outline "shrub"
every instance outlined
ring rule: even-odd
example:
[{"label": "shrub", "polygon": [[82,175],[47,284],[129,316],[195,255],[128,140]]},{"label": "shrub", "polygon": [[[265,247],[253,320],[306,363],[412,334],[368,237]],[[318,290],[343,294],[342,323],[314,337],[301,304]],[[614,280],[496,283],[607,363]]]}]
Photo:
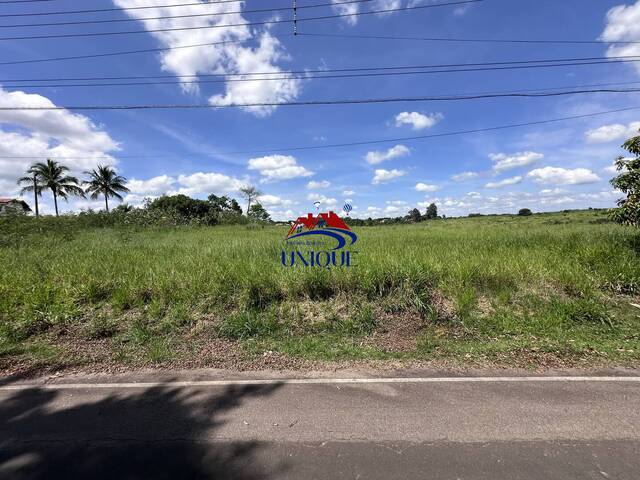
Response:
[{"label": "shrub", "polygon": [[518,215],[521,216],[528,216],[532,215],[532,211],[530,209],[526,208],[523,208],[519,210]]}]

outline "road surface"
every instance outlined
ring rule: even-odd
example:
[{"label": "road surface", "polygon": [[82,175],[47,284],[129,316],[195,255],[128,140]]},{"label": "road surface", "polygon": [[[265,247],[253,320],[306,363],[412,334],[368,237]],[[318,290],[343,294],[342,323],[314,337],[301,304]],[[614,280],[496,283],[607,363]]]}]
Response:
[{"label": "road surface", "polygon": [[170,378],[154,376],[56,378],[48,381],[8,379],[0,380],[0,479],[90,478],[121,479],[233,478],[238,479],[493,479],[640,479],[640,375],[621,377],[444,378],[440,377],[333,379],[322,377],[289,381],[271,374],[254,383],[257,377],[220,375]]}]

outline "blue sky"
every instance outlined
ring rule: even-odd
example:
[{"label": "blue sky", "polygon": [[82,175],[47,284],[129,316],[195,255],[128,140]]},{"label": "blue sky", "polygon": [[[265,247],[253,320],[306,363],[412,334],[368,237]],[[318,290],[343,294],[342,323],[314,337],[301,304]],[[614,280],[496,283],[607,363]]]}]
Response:
[{"label": "blue sky", "polygon": [[[255,184],[263,193],[262,201],[275,218],[286,219],[314,209],[313,201],[320,200],[324,209],[341,209],[345,201],[353,204],[355,217],[397,216],[435,201],[441,213],[452,215],[513,212],[525,206],[535,211],[613,206],[618,195],[609,185],[614,157],[623,154],[619,144],[640,128],[640,110],[507,130],[420,140],[287,152],[286,147],[313,146],[443,133],[612,110],[640,104],[637,93],[541,98],[510,98],[431,103],[426,102],[240,109],[97,111],[1,111],[0,119],[0,196],[17,195],[15,182],[32,160],[24,156],[56,157],[78,174],[98,163],[112,164],[131,181],[130,203],[139,204],[143,198],[179,192],[202,198],[212,193],[236,196],[241,185]],[[295,79],[268,81],[83,88],[11,87],[11,79],[178,75],[189,81],[210,73],[279,72],[383,66],[445,64],[625,55],[640,55],[640,45],[460,43],[302,36],[292,37],[289,23],[112,36],[0,41],[0,62],[5,62],[228,41],[235,42],[222,45],[81,60],[5,65],[0,71],[0,106],[262,103],[333,99],[399,97],[550,88],[616,82],[640,82],[640,66],[632,63],[535,69],[336,79]],[[301,33],[462,38],[640,41],[640,2],[564,0],[487,0],[481,3],[299,23]],[[0,37],[124,30],[136,30],[268,21],[277,13],[245,13],[222,16],[140,21],[142,17],[229,12],[290,6],[289,0],[264,0],[164,8],[159,6],[186,2],[173,0],[91,0],[80,8],[158,6],[150,9],[87,14],[0,18],[0,25],[99,19],[137,19],[123,24],[0,28]],[[327,15],[346,9],[364,11],[425,3],[418,0],[379,0],[300,11],[300,17]],[[80,4],[71,0],[0,6],[2,14],[78,10]],[[72,199],[63,209],[101,208],[103,203]],[[51,211],[50,195],[44,194],[45,211]],[[298,0],[299,6],[326,1]],[[289,19],[290,11],[282,11],[278,18]],[[237,153],[265,150],[269,153]]]}]

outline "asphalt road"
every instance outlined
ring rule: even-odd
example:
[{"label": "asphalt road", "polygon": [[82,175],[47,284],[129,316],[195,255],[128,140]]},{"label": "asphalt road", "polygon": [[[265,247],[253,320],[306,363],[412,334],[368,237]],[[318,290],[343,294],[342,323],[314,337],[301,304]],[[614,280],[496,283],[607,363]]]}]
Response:
[{"label": "asphalt road", "polygon": [[167,382],[137,376],[114,382],[92,378],[58,379],[49,383],[8,379],[0,381],[0,478],[84,478],[135,479],[140,478],[335,479],[631,479],[640,479],[640,378],[576,380],[556,379],[435,380],[431,379],[364,380],[371,383],[320,379],[320,383],[288,383],[272,377],[262,383],[213,381],[189,383],[182,378]]}]

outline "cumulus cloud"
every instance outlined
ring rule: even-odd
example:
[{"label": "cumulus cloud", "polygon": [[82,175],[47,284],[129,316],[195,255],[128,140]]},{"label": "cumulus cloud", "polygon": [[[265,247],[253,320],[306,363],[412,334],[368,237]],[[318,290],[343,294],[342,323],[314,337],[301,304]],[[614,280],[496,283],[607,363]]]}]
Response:
[{"label": "cumulus cloud", "polygon": [[401,170],[396,169],[390,170],[380,169],[376,169],[375,172],[374,177],[371,182],[374,184],[385,183],[390,181],[396,178],[406,175],[406,172]]},{"label": "cumulus cloud", "polygon": [[395,118],[395,124],[398,128],[404,125],[411,125],[413,130],[420,130],[432,127],[445,117],[440,113],[424,114],[417,112],[400,112]]},{"label": "cumulus cloud", "polygon": [[127,186],[132,194],[138,195],[153,196],[161,195],[172,189],[175,183],[175,178],[166,175],[162,175],[146,180],[140,180],[132,178],[128,181]]},{"label": "cumulus cloud", "polygon": [[408,155],[410,151],[408,147],[400,144],[390,148],[386,151],[371,151],[367,153],[365,158],[368,163],[373,165],[377,164],[396,158]]},{"label": "cumulus cloud", "polygon": [[294,203],[291,201],[275,195],[270,195],[266,194],[258,197],[258,201],[264,206],[267,207],[282,206],[286,207],[291,205]]},{"label": "cumulus cloud", "polygon": [[352,190],[345,190],[341,193],[345,196],[351,196],[355,195],[356,192]]},{"label": "cumulus cloud", "polygon": [[638,122],[632,122],[626,125],[622,124],[614,124],[604,125],[598,128],[590,130],[588,130],[585,134],[588,143],[604,143],[616,140],[625,140],[630,137],[637,135],[640,130],[640,121]]},{"label": "cumulus cloud", "polygon": [[313,175],[313,173],[302,166],[297,164],[296,158],[292,156],[278,155],[276,154],[248,160],[248,170],[257,170],[263,178],[261,182],[286,180],[295,178],[306,177]]},{"label": "cumulus cloud", "polygon": [[[117,161],[110,153],[119,150],[118,143],[101,127],[93,123],[88,117],[65,110],[42,111],[30,110],[9,110],[0,112],[0,158],[0,172],[0,188],[5,195],[16,195],[19,189],[16,184],[17,178],[21,177],[30,164],[50,158],[54,159],[58,158],[76,175],[85,170],[95,168],[98,163],[106,165],[116,165]],[[0,107],[16,106],[23,107],[55,107],[54,103],[45,96],[17,91],[10,92],[0,88]]]},{"label": "cumulus cloud", "polygon": [[532,179],[536,182],[542,184],[565,185],[573,185],[593,183],[601,180],[595,173],[588,169],[584,168],[568,169],[557,167],[552,167],[548,166],[543,168],[534,169],[527,174],[527,177]]},{"label": "cumulus cloud", "polygon": [[[176,16],[176,9],[160,6],[167,3],[162,0],[114,0],[115,4],[122,8],[145,6],[156,4],[157,8],[133,10],[127,10],[126,14],[141,21],[143,25],[163,47],[177,47],[196,44],[210,44],[204,47],[190,48],[177,48],[161,53],[159,57],[163,69],[185,79],[200,74],[235,74],[247,72],[283,73],[286,78],[288,72],[278,66],[279,62],[288,60],[288,55],[278,39],[271,35],[268,29],[262,31],[255,38],[242,13],[235,13],[243,3],[223,3],[202,1],[195,5],[180,7],[179,15],[212,14],[208,16],[166,19],[155,19],[151,17]],[[227,105],[237,103],[279,103],[295,99],[300,92],[301,81],[295,77],[270,81],[225,82],[225,93],[211,96],[209,100],[212,105]],[[276,107],[247,107],[243,109],[259,116],[266,116],[272,113]],[[186,92],[199,90],[196,85],[184,83],[183,88]],[[190,30],[155,32],[151,30],[189,28]],[[239,26],[220,28],[210,28],[230,24]],[[224,15],[213,14],[228,13]]]},{"label": "cumulus cloud", "polygon": [[[621,43],[617,44],[615,42],[634,42],[640,41],[640,0],[631,5],[619,5],[611,8],[606,15],[606,26],[600,38],[604,41],[609,42],[614,42],[607,50],[607,56],[611,57],[618,56],[636,56],[640,55],[640,44],[625,44]],[[640,65],[634,64],[636,70],[640,75]]]},{"label": "cumulus cloud", "polygon": [[328,181],[325,180],[321,181],[311,181],[307,183],[307,189],[320,189],[327,188],[332,184]]},{"label": "cumulus cloud", "polygon": [[495,154],[493,153],[488,156],[493,161],[493,165],[492,169],[496,172],[501,172],[529,165],[545,157],[543,154],[531,151],[527,151],[525,152],[520,152],[511,154],[499,153]]},{"label": "cumulus cloud", "polygon": [[324,195],[312,192],[307,195],[307,200],[314,202],[320,202],[321,205],[320,208],[334,208],[337,204],[337,199],[328,197]]},{"label": "cumulus cloud", "polygon": [[437,185],[421,183],[417,183],[415,186],[415,190],[419,192],[434,192],[440,189],[441,188]]},{"label": "cumulus cloud", "polygon": [[192,196],[196,196],[205,193],[227,193],[236,192],[246,184],[242,180],[224,174],[212,172],[206,173],[199,172],[188,175],[178,175],[178,182],[180,188],[175,192],[169,192]]},{"label": "cumulus cloud", "polygon": [[[333,11],[337,14],[342,15],[351,15],[355,14],[359,12],[359,4],[352,3],[348,4],[343,3],[345,0],[331,0],[332,6]],[[344,21],[350,25],[355,25],[358,20],[358,16],[347,16],[343,18],[343,22]]]},{"label": "cumulus cloud", "polygon": [[485,184],[485,188],[491,189],[500,188],[517,184],[521,182],[523,178],[522,176],[514,176],[516,177],[507,178],[500,181],[494,182],[490,182]]},{"label": "cumulus cloud", "polygon": [[476,172],[466,171],[468,172],[464,172],[457,174],[451,176],[451,179],[456,182],[461,182],[469,180],[478,177],[479,174]]}]

